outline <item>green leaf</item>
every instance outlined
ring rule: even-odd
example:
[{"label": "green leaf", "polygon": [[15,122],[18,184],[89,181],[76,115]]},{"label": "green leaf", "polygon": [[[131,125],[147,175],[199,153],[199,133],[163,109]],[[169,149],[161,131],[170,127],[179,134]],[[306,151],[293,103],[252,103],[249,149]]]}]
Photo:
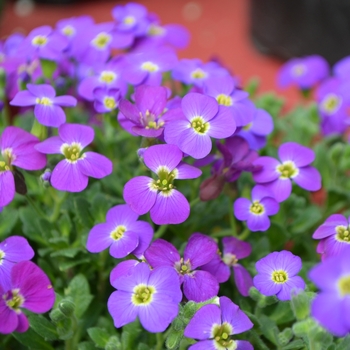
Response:
[{"label": "green leaf", "polygon": [[117,336],[113,336],[111,337],[110,337],[107,344],[106,345],[105,350],[123,350],[126,348],[123,348],[121,343],[118,337]]},{"label": "green leaf", "polygon": [[166,339],[166,343],[165,341],[166,347],[168,349],[177,349],[183,337],[183,331],[179,331],[171,330]]},{"label": "green leaf", "polygon": [[47,319],[43,316],[39,315],[30,315],[29,318],[29,322],[32,329],[46,340],[57,340],[58,338],[58,334],[55,326]]},{"label": "green leaf", "polygon": [[85,276],[80,274],[74,277],[71,281],[68,287],[65,291],[65,295],[71,297],[75,305],[75,314],[78,319],[82,316],[88,307],[93,298],[93,297],[90,293],[89,285],[87,280]]},{"label": "green leaf", "polygon": [[282,348],[282,350],[286,350],[299,349],[305,349],[305,342],[299,339],[297,340],[295,340],[290,343]]},{"label": "green leaf", "polygon": [[91,262],[90,258],[81,258],[83,259],[68,261],[66,261],[59,263],[59,269],[62,271],[64,271],[78,265],[86,263]]},{"label": "green leaf", "polygon": [[45,340],[33,330],[29,328],[27,332],[21,333],[13,332],[12,335],[18,341],[29,349],[38,350],[38,349],[43,350],[54,350],[54,348]]},{"label": "green leaf", "polygon": [[304,209],[292,224],[290,230],[293,234],[303,234],[322,219],[322,215],[320,210],[321,209],[315,206],[308,206],[308,207]]},{"label": "green leaf", "polygon": [[78,350],[96,350],[96,349],[95,345],[91,342],[87,341],[83,342],[82,342],[78,344]]},{"label": "green leaf", "polygon": [[302,292],[297,294],[293,294],[290,301],[292,310],[297,320],[303,320],[309,316],[310,312],[310,305],[312,300],[315,296],[316,294],[312,292]]},{"label": "green leaf", "polygon": [[74,258],[81,250],[81,248],[65,248],[67,249],[62,249],[58,251],[51,253],[50,256],[53,257],[64,256],[62,257]]},{"label": "green leaf", "polygon": [[110,201],[109,201],[107,196],[101,193],[97,193],[92,202],[91,211],[96,222],[104,222],[105,220],[106,215],[107,211],[111,208]]},{"label": "green leaf", "polygon": [[23,224],[23,231],[26,236],[30,239],[37,242],[43,244],[41,245],[48,246],[47,241],[41,232],[41,227],[38,216],[33,210],[32,208],[27,207],[23,207],[19,209],[19,217]]},{"label": "green leaf", "polygon": [[54,73],[57,67],[57,65],[55,61],[53,61],[45,59],[40,59],[42,71],[44,77],[51,80]]},{"label": "green leaf", "polygon": [[281,302],[283,303],[278,303],[274,309],[270,314],[269,317],[279,325],[280,324],[285,324],[293,320],[294,320],[294,315],[289,302]]},{"label": "green leaf", "polygon": [[0,223],[0,240],[2,240],[10,233],[12,229],[15,225],[18,219],[18,211],[5,207],[3,210],[2,214],[1,214],[3,218],[6,218],[6,220],[1,220]]},{"label": "green leaf", "polygon": [[278,341],[277,342],[279,331],[279,330],[275,322],[274,322],[268,317],[262,314],[259,318],[260,328],[264,336],[270,341],[274,344],[277,345]]},{"label": "green leaf", "polygon": [[90,337],[93,341],[97,347],[101,348],[105,348],[106,345],[110,337],[110,336],[106,330],[102,328],[92,327],[94,328],[89,328],[87,331]]},{"label": "green leaf", "polygon": [[77,217],[79,221],[83,226],[91,228],[93,225],[93,221],[89,208],[90,208],[90,204],[86,199],[82,197],[79,197],[74,199],[74,209]]},{"label": "green leaf", "polygon": [[149,346],[143,343],[140,343],[137,348],[137,350],[150,350]]},{"label": "green leaf", "polygon": [[349,349],[350,339],[350,335],[347,336],[341,339],[340,343],[338,344],[337,345],[335,349],[338,350],[347,350]]}]

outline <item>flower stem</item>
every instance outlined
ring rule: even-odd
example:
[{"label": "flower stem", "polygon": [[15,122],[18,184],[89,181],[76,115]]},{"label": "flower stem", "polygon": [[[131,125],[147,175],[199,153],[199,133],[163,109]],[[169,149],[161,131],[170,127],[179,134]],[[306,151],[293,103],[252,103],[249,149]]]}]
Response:
[{"label": "flower stem", "polygon": [[163,348],[163,347],[164,342],[163,335],[162,333],[157,333],[156,336],[157,341],[155,350],[162,350]]},{"label": "flower stem", "polygon": [[38,214],[40,216],[44,218],[46,218],[46,215],[41,211],[42,210],[38,208],[35,203],[29,196],[30,195],[25,195],[26,198],[29,203],[32,207]]},{"label": "flower stem", "polygon": [[190,203],[190,208],[194,208],[192,207],[195,206],[200,200],[200,198],[198,197],[194,198]]},{"label": "flower stem", "polygon": [[238,239],[243,240],[244,240],[249,236],[251,231],[247,228],[243,231],[243,233],[238,236]]},{"label": "flower stem", "polygon": [[168,227],[168,225],[164,225],[160,226],[156,232],[155,231],[154,237],[155,239],[158,238],[162,237]]}]

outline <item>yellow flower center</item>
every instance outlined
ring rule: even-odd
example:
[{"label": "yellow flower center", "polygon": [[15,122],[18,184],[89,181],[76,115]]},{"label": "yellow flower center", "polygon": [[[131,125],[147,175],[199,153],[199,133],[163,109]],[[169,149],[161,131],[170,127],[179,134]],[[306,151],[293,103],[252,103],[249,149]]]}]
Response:
[{"label": "yellow flower center", "polygon": [[32,44],[36,46],[43,46],[47,43],[48,39],[44,36],[40,35],[36,36],[32,39]]},{"label": "yellow flower center", "polygon": [[111,110],[115,109],[117,104],[116,103],[115,99],[112,97],[105,97],[103,102],[106,108],[110,110]]},{"label": "yellow flower center", "polygon": [[152,24],[148,30],[148,35],[151,36],[158,36],[163,34],[165,30],[165,29],[159,26]]},{"label": "yellow flower center", "polygon": [[350,295],[350,275],[346,275],[348,276],[341,277],[338,282],[339,291],[342,297],[349,295]]},{"label": "yellow flower center", "polygon": [[44,97],[40,98],[36,98],[36,103],[39,104],[47,106],[51,106],[52,105],[52,101],[48,98],[47,97]]},{"label": "yellow flower center", "polygon": [[67,161],[73,163],[77,162],[77,160],[84,158],[84,154],[82,155],[80,155],[82,148],[80,144],[75,142],[71,144],[63,144],[61,147],[61,151],[64,155]]},{"label": "yellow flower center", "polygon": [[147,305],[151,303],[153,298],[153,294],[154,294],[156,290],[153,286],[148,286],[141,284],[134,288],[134,293],[132,296],[132,300],[133,304],[138,306],[143,305]]},{"label": "yellow flower center", "polygon": [[205,121],[202,117],[198,116],[196,117],[194,117],[191,121],[191,126],[197,134],[199,134],[203,135],[207,133],[209,129],[210,125],[209,122],[205,122]]},{"label": "yellow flower center", "polygon": [[106,33],[100,33],[92,40],[92,44],[99,49],[105,49],[107,45],[108,45],[111,40],[112,39],[110,35]]},{"label": "yellow flower center", "polygon": [[341,225],[340,225],[335,228],[335,229],[337,233],[335,237],[338,241],[346,243],[350,243],[350,233],[349,228]]},{"label": "yellow flower center", "polygon": [[148,62],[144,62],[141,66],[142,69],[149,72],[154,72],[158,71],[159,67],[155,64],[149,61]]},{"label": "yellow flower center", "polygon": [[293,67],[292,72],[293,75],[298,77],[301,76],[305,73],[306,69],[304,65],[302,64],[298,64]]},{"label": "yellow flower center", "polygon": [[238,347],[237,346],[236,342],[232,339],[230,339],[230,335],[233,331],[232,327],[229,323],[225,322],[221,325],[215,324],[212,329],[212,333],[217,346],[220,349],[225,349],[229,348],[230,350],[234,350]]},{"label": "yellow flower center", "polygon": [[75,33],[75,29],[72,26],[68,25],[66,26],[61,30],[63,34],[69,37],[73,35]]},{"label": "yellow flower center", "polygon": [[206,74],[202,69],[198,68],[191,73],[191,77],[195,79],[202,79],[206,77]]},{"label": "yellow flower center", "polygon": [[7,165],[6,164],[4,161],[0,161],[0,172],[2,172],[10,170],[9,166]]},{"label": "yellow flower center", "polygon": [[280,284],[284,283],[288,281],[288,273],[286,271],[282,270],[277,270],[273,271],[271,278],[275,283]]},{"label": "yellow flower center", "polygon": [[126,227],[122,225],[119,225],[111,232],[110,237],[115,240],[118,240],[122,238],[126,230]]},{"label": "yellow flower center", "polygon": [[124,23],[129,25],[134,24],[136,20],[135,19],[133,16],[126,16],[123,21]]},{"label": "yellow flower center", "polygon": [[260,203],[260,202],[256,200],[257,201],[255,201],[251,204],[250,209],[249,209],[251,213],[258,215],[260,215],[264,213],[265,209],[263,205],[261,204]]},{"label": "yellow flower center", "polygon": [[232,98],[230,96],[223,94],[219,94],[216,98],[216,99],[218,102],[218,104],[226,106],[230,106],[234,103],[232,103]]},{"label": "yellow flower center", "polygon": [[20,308],[19,310],[20,306],[24,303],[25,299],[24,298],[20,293],[19,295],[19,289],[14,289],[10,291],[3,295],[3,299],[4,299],[7,306],[13,310],[18,314],[21,313]]},{"label": "yellow flower center", "polygon": [[2,264],[5,256],[5,252],[1,250],[0,251],[0,267]]},{"label": "yellow flower center", "polygon": [[338,96],[334,94],[328,94],[323,100],[321,103],[321,109],[328,114],[332,114],[336,112],[340,106],[341,102],[341,98]]},{"label": "yellow flower center", "polygon": [[109,84],[116,80],[116,76],[117,77],[115,73],[111,71],[102,71],[100,75],[99,80],[102,82]]},{"label": "yellow flower center", "polygon": [[298,175],[299,171],[299,169],[295,166],[294,162],[290,161],[287,161],[282,164],[277,166],[276,170],[280,173],[280,179],[283,179],[292,178]]},{"label": "yellow flower center", "polygon": [[250,130],[252,126],[252,122],[244,126],[243,127],[242,129],[246,131]]},{"label": "yellow flower center", "polygon": [[168,168],[164,166],[162,166],[157,169],[158,180],[154,180],[151,185],[152,189],[161,191],[166,194],[171,192],[174,188],[173,182],[176,177],[177,173],[177,169],[174,169],[174,170],[170,172]]}]

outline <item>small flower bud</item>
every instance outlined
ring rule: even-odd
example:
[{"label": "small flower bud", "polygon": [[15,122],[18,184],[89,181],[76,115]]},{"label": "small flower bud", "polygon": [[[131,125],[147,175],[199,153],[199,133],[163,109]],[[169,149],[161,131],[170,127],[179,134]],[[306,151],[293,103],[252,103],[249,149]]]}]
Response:
[{"label": "small flower bud", "polygon": [[200,186],[200,197],[201,201],[208,201],[217,198],[220,194],[224,186],[225,183],[224,176],[214,175],[209,178],[203,181],[201,185]]},{"label": "small flower bud", "polygon": [[57,323],[62,320],[66,318],[66,316],[58,309],[53,309],[50,313],[50,317],[53,322]]},{"label": "small flower bud", "polygon": [[73,316],[72,315],[75,309],[75,305],[72,301],[68,300],[62,300],[58,305],[59,310],[67,317]]},{"label": "small flower bud", "polygon": [[45,186],[43,187],[47,187],[50,186],[51,172],[51,170],[47,168],[47,170],[46,168],[44,172],[40,177],[40,179],[42,183]]}]

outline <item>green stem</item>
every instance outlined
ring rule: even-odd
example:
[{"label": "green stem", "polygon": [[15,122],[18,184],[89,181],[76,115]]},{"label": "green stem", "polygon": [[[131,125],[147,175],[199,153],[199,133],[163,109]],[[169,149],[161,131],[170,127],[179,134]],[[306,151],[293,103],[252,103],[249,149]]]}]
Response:
[{"label": "green stem", "polygon": [[215,232],[211,234],[211,237],[216,238],[228,236],[232,236],[232,229],[230,228],[231,229],[226,229],[216,232]]},{"label": "green stem", "polygon": [[230,224],[232,232],[231,231],[232,236],[238,237],[237,236],[237,231],[236,222],[234,217],[232,205],[230,201],[229,202],[229,214]]},{"label": "green stem", "polygon": [[49,219],[50,222],[55,222],[58,218],[60,213],[61,207],[63,203],[67,197],[68,196],[68,192],[64,192],[64,194],[60,197],[56,196],[56,194],[54,194],[54,198],[53,198],[55,205],[54,203],[54,208],[52,213]]},{"label": "green stem", "polygon": [[194,208],[192,207],[195,206],[199,201],[200,203],[200,199],[201,198],[197,197],[191,201],[190,204],[190,208]]},{"label": "green stem", "polygon": [[156,336],[157,341],[155,350],[162,350],[163,348],[163,347],[164,342],[163,335],[162,333],[157,333]]},{"label": "green stem", "polygon": [[155,239],[158,238],[162,237],[166,230],[167,230],[168,226],[169,225],[162,225],[162,227],[161,225],[155,233],[154,236]]},{"label": "green stem", "polygon": [[34,202],[29,196],[30,195],[25,195],[26,198],[29,203],[37,213],[40,216],[44,218],[46,218],[46,215],[41,211],[42,210],[38,208]]},{"label": "green stem", "polygon": [[244,240],[249,236],[251,231],[247,228],[246,228],[241,235],[238,236],[238,239],[243,240]]}]

